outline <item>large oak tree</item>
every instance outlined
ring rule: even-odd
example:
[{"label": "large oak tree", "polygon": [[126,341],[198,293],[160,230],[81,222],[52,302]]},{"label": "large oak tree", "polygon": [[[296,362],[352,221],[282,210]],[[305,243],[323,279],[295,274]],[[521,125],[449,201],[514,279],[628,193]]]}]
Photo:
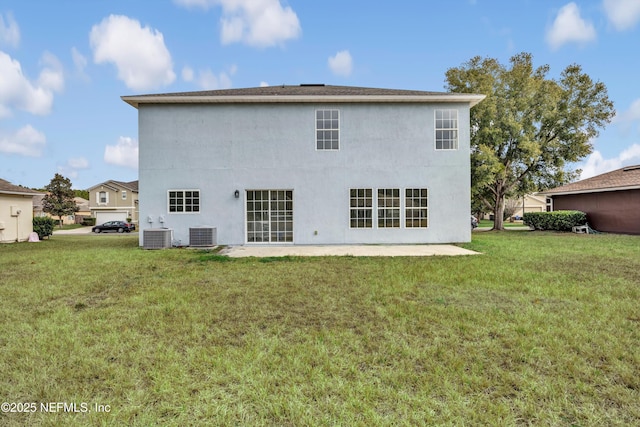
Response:
[{"label": "large oak tree", "polygon": [[531,191],[541,190],[569,182],[577,177],[577,172],[568,169],[570,163],[579,161],[592,152],[592,141],[615,114],[613,103],[609,100],[606,87],[603,83],[594,81],[576,64],[566,67],[557,79],[548,78],[549,65],[534,68],[531,54],[521,53],[510,58],[509,68],[492,58],[475,57],[458,67],[449,69],[446,73],[447,89],[452,92],[485,94],[487,98],[471,109],[471,172],[473,204],[481,203],[484,212],[491,211],[494,215],[494,229],[502,230],[505,197],[519,196]]}]

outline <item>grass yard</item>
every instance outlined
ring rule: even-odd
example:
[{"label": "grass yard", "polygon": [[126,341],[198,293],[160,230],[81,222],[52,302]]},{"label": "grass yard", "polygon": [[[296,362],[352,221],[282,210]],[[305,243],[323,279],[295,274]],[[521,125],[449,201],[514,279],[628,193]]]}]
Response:
[{"label": "grass yard", "polygon": [[[137,247],[137,236],[120,235],[56,236],[41,243],[0,245],[0,401],[14,404],[0,413],[0,426],[169,425],[276,426],[507,425],[618,426],[640,425],[640,236],[582,235],[535,232],[476,232],[467,248],[485,253],[477,257],[369,258],[346,257],[234,259],[196,250],[145,251]],[[32,411],[27,413],[3,412],[8,408]]]}]

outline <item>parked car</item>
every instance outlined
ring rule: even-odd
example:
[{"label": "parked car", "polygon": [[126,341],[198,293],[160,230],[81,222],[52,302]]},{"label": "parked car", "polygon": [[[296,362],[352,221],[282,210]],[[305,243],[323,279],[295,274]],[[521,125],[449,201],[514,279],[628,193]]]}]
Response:
[{"label": "parked car", "polygon": [[471,228],[474,229],[478,227],[478,220],[475,216],[471,215]]},{"label": "parked car", "polygon": [[130,232],[135,230],[135,225],[124,221],[109,221],[99,225],[97,225],[92,228],[92,232],[96,233],[100,233],[106,231],[116,231],[120,233],[126,232]]}]

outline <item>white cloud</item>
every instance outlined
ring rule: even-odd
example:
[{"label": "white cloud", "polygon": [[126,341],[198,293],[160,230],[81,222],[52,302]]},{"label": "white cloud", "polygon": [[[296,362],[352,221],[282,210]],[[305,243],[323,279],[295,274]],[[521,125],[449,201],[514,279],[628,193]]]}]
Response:
[{"label": "white cloud", "polygon": [[224,71],[217,74],[209,69],[201,70],[196,73],[192,68],[185,66],[182,71],[182,77],[185,82],[194,82],[202,89],[206,90],[227,89],[232,87],[231,75],[235,74],[237,67],[236,65],[232,65],[227,73]]},{"label": "white cloud", "polygon": [[636,0],[603,0],[603,6],[606,14],[609,20],[618,31],[628,30],[635,26],[640,20],[640,1]]},{"label": "white cloud", "polygon": [[194,80],[195,74],[192,68],[185,66],[182,70],[182,79],[187,82],[191,82]]},{"label": "white cloud", "polygon": [[15,154],[32,157],[40,157],[46,144],[46,139],[45,134],[33,128],[30,124],[13,133],[0,133],[0,152],[11,154]]},{"label": "white cloud", "polygon": [[77,48],[72,47],[71,52],[72,58],[75,68],[77,72],[83,79],[88,80],[89,78],[85,71],[86,65],[87,67],[88,62],[85,56],[81,54]]},{"label": "white cloud", "polygon": [[632,102],[628,109],[622,112],[616,114],[611,123],[618,125],[620,130],[623,135],[628,135],[632,132],[637,131],[640,135],[640,98]]},{"label": "white cloud", "polygon": [[89,167],[89,163],[87,159],[82,157],[78,157],[80,158],[72,158],[68,159],[67,165],[72,168],[77,169],[86,169]]},{"label": "white cloud", "polygon": [[11,14],[6,14],[6,22],[1,13],[0,16],[0,44],[4,44],[13,47],[18,47],[20,40],[20,32],[19,27],[17,23]]},{"label": "white cloud", "polygon": [[599,151],[595,151],[587,158],[586,162],[582,167],[581,179],[584,179],[621,168],[626,166],[640,164],[640,144],[634,144],[629,147],[620,153],[617,157],[609,159],[605,159]]},{"label": "white cloud", "polygon": [[42,57],[40,62],[43,67],[38,79],[39,86],[48,90],[59,92],[63,90],[64,86],[64,79],[63,66],[56,56],[48,52],[45,52]]},{"label": "white cloud", "polygon": [[546,40],[552,49],[557,49],[567,43],[573,42],[583,44],[592,41],[596,39],[596,32],[593,24],[584,20],[580,15],[580,11],[578,7],[575,3],[571,2],[561,8],[552,25],[547,31]]},{"label": "white cloud", "polygon": [[56,57],[49,53],[45,53],[41,60],[43,68],[36,82],[32,84],[23,73],[20,63],[5,53],[0,51],[0,94],[0,118],[10,116],[13,108],[37,115],[45,115],[50,112],[53,102],[53,92],[62,90],[64,83],[62,67]]},{"label": "white cloud", "polygon": [[136,90],[147,90],[170,84],[176,79],[171,56],[165,45],[162,33],[147,26],[143,28],[139,21],[120,15],[111,15],[98,24],[93,26],[90,33],[90,43],[93,50],[94,62],[98,64],[107,63],[112,63],[116,66],[118,73],[118,78],[124,82],[129,89]]},{"label": "white cloud", "polygon": [[352,58],[348,50],[344,50],[337,52],[335,56],[328,58],[328,63],[329,67],[334,74],[347,77],[351,74],[352,70]]},{"label": "white cloud", "polygon": [[173,0],[178,4],[189,7],[193,6],[205,9],[217,6],[222,7],[221,28],[221,41],[224,45],[238,42],[257,47],[268,47],[279,45],[288,40],[297,38],[301,32],[300,24],[297,16],[291,7],[282,5],[279,0]]},{"label": "white cloud", "polygon": [[89,164],[88,160],[82,157],[77,158],[70,158],[64,166],[58,166],[58,172],[63,175],[70,178],[77,178],[79,174],[79,170],[89,169]]},{"label": "white cloud", "polygon": [[135,139],[128,137],[120,137],[116,145],[109,145],[105,146],[104,159],[106,163],[137,169],[138,167],[138,143]]},{"label": "white cloud", "polygon": [[640,98],[633,101],[629,109],[617,115],[614,120],[616,123],[623,122],[632,122],[636,121],[640,122]]},{"label": "white cloud", "polygon": [[261,87],[267,87],[270,85],[267,82],[263,81],[261,81],[259,85]]}]

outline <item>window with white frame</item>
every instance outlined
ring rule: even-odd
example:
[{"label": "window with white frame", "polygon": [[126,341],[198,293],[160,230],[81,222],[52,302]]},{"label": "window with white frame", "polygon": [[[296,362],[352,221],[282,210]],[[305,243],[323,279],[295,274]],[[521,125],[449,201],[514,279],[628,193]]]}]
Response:
[{"label": "window with white frame", "polygon": [[435,146],[436,150],[458,150],[458,111],[454,109],[437,109],[435,112]]},{"label": "window with white frame", "polygon": [[428,228],[428,190],[425,188],[407,188],[405,191],[405,228]]},{"label": "window with white frame", "polygon": [[377,194],[377,212],[378,216],[377,221],[379,228],[400,228],[400,189],[378,189]]},{"label": "window with white frame", "polygon": [[121,192],[122,200],[126,200],[127,198],[127,191],[123,191]]},{"label": "window with white frame", "polygon": [[200,213],[200,194],[199,190],[168,190],[168,209],[169,213]]},{"label": "window with white frame", "polygon": [[350,189],[350,228],[372,228],[373,206],[372,189]]},{"label": "window with white frame", "polygon": [[108,192],[104,191],[100,191],[97,196],[98,202],[100,204],[107,204],[108,202]]},{"label": "window with white frame", "polygon": [[326,109],[328,110],[316,110],[316,150],[339,150],[339,110],[331,109],[333,110]]}]

